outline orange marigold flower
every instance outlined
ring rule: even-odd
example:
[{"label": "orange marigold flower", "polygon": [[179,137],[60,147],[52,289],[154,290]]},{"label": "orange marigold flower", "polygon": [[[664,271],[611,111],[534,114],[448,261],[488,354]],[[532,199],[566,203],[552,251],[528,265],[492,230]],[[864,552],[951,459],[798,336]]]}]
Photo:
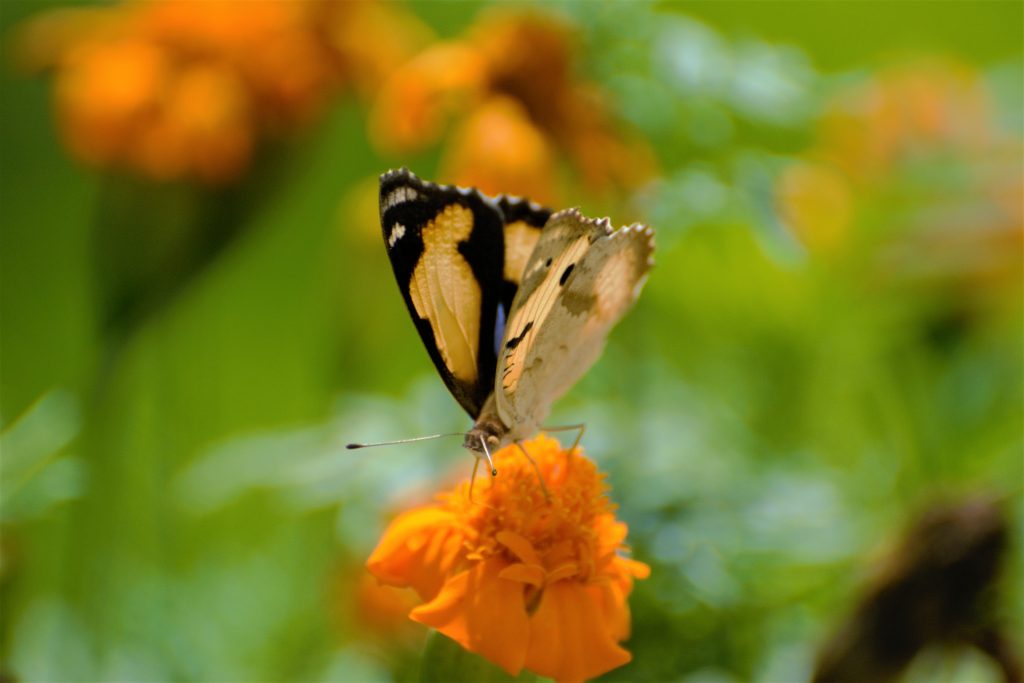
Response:
[{"label": "orange marigold flower", "polygon": [[435,141],[441,134],[449,116],[481,97],[486,76],[482,55],[473,47],[458,43],[439,43],[426,50],[394,73],[381,90],[371,113],[370,131],[374,144],[380,149],[395,153],[416,151]]},{"label": "orange marigold flower", "polygon": [[165,54],[148,42],[127,39],[82,45],[68,56],[65,68],[59,74],[55,92],[57,108],[66,142],[73,152],[88,162],[99,164],[114,163],[125,156],[133,131],[143,126],[159,103],[170,69]]},{"label": "orange marigold flower", "polygon": [[492,195],[504,193],[529,197],[543,204],[552,204],[555,198],[552,185],[555,163],[555,151],[549,141],[531,122],[526,111],[518,101],[501,95],[490,98],[472,111],[455,131],[441,164],[441,175],[456,185],[472,186]]},{"label": "orange marigold flower", "polygon": [[328,5],[323,23],[328,42],[336,57],[336,63],[342,79],[364,97],[373,96],[389,75],[425,47],[434,38],[433,33],[423,22],[394,2],[356,2],[335,0]]},{"label": "orange marigold flower", "polygon": [[485,14],[460,40],[435,45],[396,71],[380,91],[371,116],[371,134],[377,148],[389,152],[414,152],[438,141],[450,119],[455,123],[441,175],[448,181],[504,192],[520,192],[542,200],[532,188],[543,188],[540,193],[553,195],[555,158],[559,154],[569,160],[592,189],[600,191],[638,185],[652,174],[655,160],[645,142],[627,137],[613,124],[609,109],[594,85],[579,80],[574,68],[575,45],[568,24],[541,13],[498,11]]},{"label": "orange marigold flower", "polygon": [[649,567],[622,556],[627,527],[615,519],[603,474],[577,450],[564,450],[556,440],[543,436],[522,444],[534,459],[551,497],[546,497],[535,470],[514,444],[493,455],[500,475],[473,490],[474,500],[469,499],[469,481],[438,497],[439,503],[403,513],[389,526],[366,565],[379,580],[390,585],[413,587],[426,602],[411,611],[411,619],[432,627],[515,676],[524,668],[559,681],[584,681],[629,662],[630,654],[618,644],[629,635],[628,597],[635,579],[648,577]]},{"label": "orange marigold flower", "polygon": [[159,113],[139,135],[133,161],[155,179],[170,179],[192,174],[211,184],[225,182],[237,176],[249,161],[253,144],[251,103],[241,82],[233,71],[217,64],[208,64],[182,69],[168,86],[163,106]]},{"label": "orange marigold flower", "polygon": [[364,95],[423,43],[424,27],[390,3],[319,0],[263,0],[242,6],[235,0],[138,0],[101,7],[45,13],[22,27],[17,54],[23,66],[30,69],[54,68],[56,75],[56,106],[64,138],[74,154],[92,165],[132,169],[161,181],[189,177],[212,183],[230,182],[246,169],[261,138],[275,136],[301,126],[320,113],[339,88],[348,84]]},{"label": "orange marigold flower", "polygon": [[470,41],[481,53],[486,61],[490,88],[496,92],[503,93],[520,101],[542,128],[552,131],[565,129],[571,114],[567,109],[577,84],[574,78],[573,55],[576,47],[568,25],[548,15],[497,10],[484,15],[469,31]]}]

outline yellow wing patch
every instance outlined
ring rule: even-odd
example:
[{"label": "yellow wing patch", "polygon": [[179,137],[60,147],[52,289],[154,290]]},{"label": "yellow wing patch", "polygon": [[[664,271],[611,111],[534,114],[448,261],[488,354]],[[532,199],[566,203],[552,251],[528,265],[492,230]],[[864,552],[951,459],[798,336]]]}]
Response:
[{"label": "yellow wing patch", "polygon": [[409,295],[418,315],[430,323],[438,349],[445,363],[455,378],[470,383],[476,381],[480,322],[478,316],[460,314],[464,311],[478,311],[481,304],[481,291],[469,264],[458,251],[458,243],[468,239],[473,228],[473,213],[468,207],[454,204],[447,207],[421,230],[424,250],[414,269],[409,286]]},{"label": "yellow wing patch", "polygon": [[524,221],[517,221],[504,225],[505,259],[503,276],[506,281],[518,284],[522,281],[523,272],[538,240],[540,235],[540,230]]}]

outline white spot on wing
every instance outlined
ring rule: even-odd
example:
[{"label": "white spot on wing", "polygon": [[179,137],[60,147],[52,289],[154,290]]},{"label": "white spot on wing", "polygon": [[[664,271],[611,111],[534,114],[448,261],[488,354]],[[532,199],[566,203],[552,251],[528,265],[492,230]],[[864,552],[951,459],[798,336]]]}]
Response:
[{"label": "white spot on wing", "polygon": [[386,210],[398,204],[416,199],[418,196],[416,189],[410,186],[400,186],[390,193],[385,200],[383,209]]},{"label": "white spot on wing", "polygon": [[388,237],[388,246],[393,247],[397,241],[403,237],[406,231],[406,229],[404,225],[400,223],[395,223]]}]

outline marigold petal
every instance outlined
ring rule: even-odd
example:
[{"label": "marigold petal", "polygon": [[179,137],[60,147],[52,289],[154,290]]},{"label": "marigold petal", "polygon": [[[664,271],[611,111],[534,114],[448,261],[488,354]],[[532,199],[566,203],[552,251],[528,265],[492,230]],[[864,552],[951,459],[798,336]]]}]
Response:
[{"label": "marigold petal", "polygon": [[540,587],[544,584],[545,578],[545,571],[540,565],[534,564],[526,564],[518,563],[507,567],[500,572],[500,578],[516,581]]},{"label": "marigold petal", "polygon": [[444,555],[449,546],[451,539],[450,534],[434,533],[426,538],[424,543],[419,547],[421,551],[421,559],[424,564],[433,565],[441,564],[444,559]]},{"label": "marigold petal", "polygon": [[619,563],[631,574],[633,578],[641,580],[649,578],[651,571],[650,566],[642,562],[628,558],[619,558]]},{"label": "marigold petal", "polygon": [[453,531],[448,533],[438,561],[438,569],[442,574],[446,576],[451,573],[456,563],[460,561],[464,551],[463,545],[464,535],[461,531],[457,532]]},{"label": "marigold petal", "polygon": [[546,580],[547,583],[554,583],[573,576],[579,572],[579,569],[577,565],[573,563],[567,563],[560,566],[548,573]]},{"label": "marigold petal", "polygon": [[495,535],[495,539],[514,553],[523,562],[527,564],[540,565],[541,561],[540,557],[531,544],[527,539],[518,533],[506,530],[501,530]]},{"label": "marigold petal", "polygon": [[387,584],[401,587],[412,586],[425,601],[433,598],[441,588],[446,574],[451,567],[461,546],[457,541],[457,521],[451,512],[435,508],[420,508],[402,514],[393,521],[385,531],[379,543],[367,561],[366,566],[378,579]]},{"label": "marigold petal", "polygon": [[569,683],[593,678],[630,661],[631,655],[616,642],[612,631],[619,629],[619,624],[609,624],[603,617],[601,605],[582,583],[563,581],[548,586],[543,592],[539,606],[530,621],[530,642],[526,660],[526,667],[537,674],[554,678],[560,683]]},{"label": "marigold petal", "polygon": [[628,638],[631,630],[630,619],[630,611],[626,599],[632,586],[613,581],[602,581],[587,586],[587,591],[600,607],[611,638],[617,642]]},{"label": "marigold petal", "polygon": [[499,577],[509,564],[501,558],[491,558],[449,578],[433,600],[413,610],[409,615],[413,620],[435,628],[467,649],[480,655],[498,665],[511,675],[518,675],[524,665],[530,634],[530,624],[525,608],[522,583]]}]

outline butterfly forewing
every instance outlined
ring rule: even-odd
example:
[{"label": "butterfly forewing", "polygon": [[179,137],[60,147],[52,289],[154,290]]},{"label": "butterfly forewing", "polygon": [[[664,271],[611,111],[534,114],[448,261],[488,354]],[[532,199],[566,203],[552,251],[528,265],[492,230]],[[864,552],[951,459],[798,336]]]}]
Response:
[{"label": "butterfly forewing", "polygon": [[517,260],[526,243],[534,242],[551,212],[528,201],[504,196],[494,200],[475,191],[424,182],[406,169],[386,172],[380,180],[380,214],[383,236],[398,284],[425,347],[451,393],[474,419],[493,389],[497,349],[519,280],[517,266],[506,263],[506,240]]},{"label": "butterfly forewing", "polygon": [[614,232],[607,219],[599,221],[584,218],[578,211],[571,209],[557,213],[548,221],[523,271],[522,281],[514,299],[499,358],[495,389],[498,412],[503,422],[511,427],[513,439],[528,436],[547,417],[551,404],[574,384],[599,356],[610,328],[622,317],[636,299],[651,264],[653,232],[638,224]]}]

